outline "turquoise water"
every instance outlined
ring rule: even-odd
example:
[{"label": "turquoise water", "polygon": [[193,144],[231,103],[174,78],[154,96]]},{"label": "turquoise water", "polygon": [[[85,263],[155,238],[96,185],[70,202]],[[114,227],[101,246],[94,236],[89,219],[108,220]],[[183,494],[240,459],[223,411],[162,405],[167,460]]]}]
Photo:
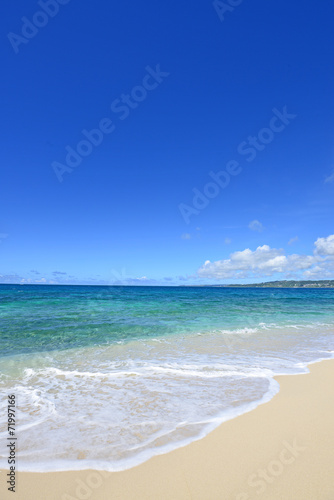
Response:
[{"label": "turquoise water", "polygon": [[[268,400],[279,390],[273,375],[305,372],[307,363],[332,356],[334,351],[334,289],[263,289],[241,288],[40,286],[0,285],[1,356],[0,361],[2,395],[15,392],[18,401],[21,470],[54,470],[94,468],[118,470],[130,467],[158,453],[172,449],[204,435],[221,422],[253,408],[261,402]],[[2,438],[6,436],[4,419],[0,428]]]}]

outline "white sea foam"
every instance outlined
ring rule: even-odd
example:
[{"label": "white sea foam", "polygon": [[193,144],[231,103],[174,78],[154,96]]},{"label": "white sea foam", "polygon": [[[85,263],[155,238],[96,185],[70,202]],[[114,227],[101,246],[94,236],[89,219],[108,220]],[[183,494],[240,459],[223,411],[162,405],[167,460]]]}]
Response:
[{"label": "white sea foam", "polygon": [[[278,390],[278,384],[273,377],[278,374],[307,373],[307,363],[334,356],[333,325],[328,324],[307,329],[295,324],[284,328],[262,323],[255,328],[229,329],[172,337],[54,352],[46,355],[20,356],[3,362],[2,394],[15,393],[17,398],[17,433],[20,444],[20,470],[40,471],[93,469],[122,470],[138,464],[157,454],[172,450],[202,437],[224,421],[251,410],[274,396]],[[6,420],[3,414],[0,420],[0,437],[6,436]],[[5,458],[3,450],[0,456],[0,465],[4,465]],[[226,340],[236,338],[237,344]]]}]

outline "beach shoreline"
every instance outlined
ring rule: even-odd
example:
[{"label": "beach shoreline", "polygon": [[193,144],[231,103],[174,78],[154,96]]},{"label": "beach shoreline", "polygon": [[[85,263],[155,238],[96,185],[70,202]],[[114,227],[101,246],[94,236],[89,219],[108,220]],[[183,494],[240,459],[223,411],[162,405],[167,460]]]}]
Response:
[{"label": "beach shoreline", "polygon": [[[309,364],[309,374],[275,376],[280,385],[280,392],[269,401],[248,412],[223,423],[204,438],[168,453],[156,456],[141,465],[121,472],[79,471],[44,473],[20,472],[18,460],[15,500],[100,500],[104,499],[205,500],[251,500],[255,499],[316,500],[333,500],[334,494],[334,428],[331,421],[334,410],[334,383],[334,359]],[[7,470],[2,470],[0,488],[2,499],[13,498],[13,493],[7,490],[6,479]]]}]

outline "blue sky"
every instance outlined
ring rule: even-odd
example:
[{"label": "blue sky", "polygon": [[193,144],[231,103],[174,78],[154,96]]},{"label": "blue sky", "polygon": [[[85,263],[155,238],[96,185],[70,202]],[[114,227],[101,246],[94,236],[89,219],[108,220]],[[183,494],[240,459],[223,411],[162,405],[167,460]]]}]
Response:
[{"label": "blue sky", "polygon": [[[263,0],[241,1],[237,7],[205,1],[156,3],[150,0],[144,3],[125,2],[58,0],[18,0],[2,8],[1,25],[3,118],[1,124],[0,282],[170,284],[249,282],[289,278],[334,278],[334,209],[334,138],[333,5],[329,2],[319,6],[310,1],[293,4],[285,0],[277,4]],[[212,178],[219,173],[220,185]]]}]

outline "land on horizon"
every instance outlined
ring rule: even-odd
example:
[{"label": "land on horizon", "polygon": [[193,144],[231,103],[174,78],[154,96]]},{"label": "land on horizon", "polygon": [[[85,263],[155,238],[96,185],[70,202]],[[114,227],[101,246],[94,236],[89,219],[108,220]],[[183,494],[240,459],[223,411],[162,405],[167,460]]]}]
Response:
[{"label": "land on horizon", "polygon": [[283,280],[279,281],[274,281],[257,283],[245,284],[224,284],[202,285],[184,285],[186,286],[209,287],[225,287],[262,288],[334,288],[334,280],[303,280],[299,281],[291,280]]},{"label": "land on horizon", "polygon": [[[176,287],[223,287],[227,288],[231,287],[246,288],[334,288],[334,280],[302,280],[298,281],[294,280],[278,280],[266,282],[243,284],[237,284],[233,283],[229,284],[211,284],[189,285],[170,285],[168,286]],[[113,287],[117,286],[126,287],[138,287],[139,285],[117,284],[104,285],[70,284],[27,283],[0,283],[0,285],[6,285],[45,286],[109,286]],[[149,286],[159,287],[169,285],[141,285],[146,287]]]}]

